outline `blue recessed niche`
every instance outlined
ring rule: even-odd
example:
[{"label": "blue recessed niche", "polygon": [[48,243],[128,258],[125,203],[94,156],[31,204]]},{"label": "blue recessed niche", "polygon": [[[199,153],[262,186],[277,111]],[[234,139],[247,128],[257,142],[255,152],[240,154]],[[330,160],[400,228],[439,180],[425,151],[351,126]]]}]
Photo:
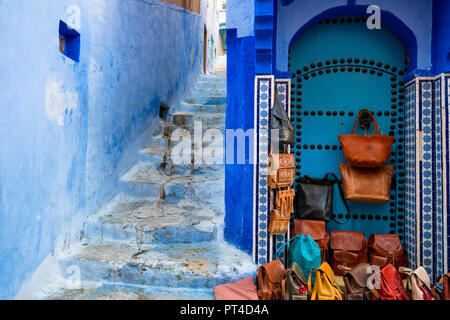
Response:
[{"label": "blue recessed niche", "polygon": [[59,27],[59,48],[60,52],[69,58],[77,62],[79,61],[80,51],[80,33],[74,29],[70,27],[64,22],[60,20]]}]

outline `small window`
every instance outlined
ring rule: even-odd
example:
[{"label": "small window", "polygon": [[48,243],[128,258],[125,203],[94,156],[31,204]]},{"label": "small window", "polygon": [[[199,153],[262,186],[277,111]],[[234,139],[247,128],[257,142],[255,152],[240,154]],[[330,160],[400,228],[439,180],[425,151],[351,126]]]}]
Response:
[{"label": "small window", "polygon": [[79,61],[80,51],[80,33],[74,29],[70,27],[64,22],[60,20],[59,29],[59,51],[66,56],[71,59],[77,62]]}]

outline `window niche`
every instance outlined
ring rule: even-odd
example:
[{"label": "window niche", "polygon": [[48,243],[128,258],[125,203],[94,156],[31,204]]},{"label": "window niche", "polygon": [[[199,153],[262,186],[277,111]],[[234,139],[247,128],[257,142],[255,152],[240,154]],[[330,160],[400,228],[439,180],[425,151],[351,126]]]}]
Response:
[{"label": "window niche", "polygon": [[70,27],[64,22],[60,19],[59,28],[59,51],[64,55],[74,61],[79,62],[80,52],[80,33],[74,29]]}]

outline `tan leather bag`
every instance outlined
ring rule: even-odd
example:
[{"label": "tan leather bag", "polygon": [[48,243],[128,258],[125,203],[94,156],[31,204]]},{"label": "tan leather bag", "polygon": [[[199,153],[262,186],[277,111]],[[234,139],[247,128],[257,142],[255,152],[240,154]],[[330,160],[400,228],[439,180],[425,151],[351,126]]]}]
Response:
[{"label": "tan leather bag", "polygon": [[295,236],[299,234],[310,235],[319,247],[321,251],[321,262],[324,262],[328,260],[328,251],[329,235],[325,229],[325,221],[315,220],[295,219],[294,224],[291,230],[291,237]]},{"label": "tan leather bag", "polygon": [[396,234],[371,234],[368,241],[369,251],[369,260],[371,264],[376,265],[382,268],[388,264],[392,264],[397,270],[401,266],[407,267],[408,263],[408,259],[405,253],[398,235]]},{"label": "tan leather bag", "polygon": [[276,196],[275,205],[280,208],[281,212],[286,215],[291,215],[294,211],[294,199],[295,193],[294,189],[290,189],[286,190],[278,190]]},{"label": "tan leather bag", "polygon": [[281,292],[281,282],[283,279],[285,271],[285,268],[283,264],[280,260],[274,260],[259,267],[257,274],[258,294],[259,300],[281,300],[282,293]]},{"label": "tan leather bag", "polygon": [[294,181],[295,175],[295,159],[293,154],[273,154],[271,153],[269,157],[268,168],[268,187],[271,189],[291,187]]},{"label": "tan leather bag", "polygon": [[450,273],[446,273],[446,274],[441,275],[437,280],[438,283],[442,284],[442,291],[440,292],[437,291],[436,288],[433,288],[433,294],[438,295],[441,301],[442,300],[450,300]]},{"label": "tan leather bag", "polygon": [[367,241],[363,232],[347,231],[333,230],[331,233],[330,247],[331,251],[330,263],[334,273],[339,276],[343,276],[345,272],[338,266],[345,266],[343,267],[353,268],[362,263],[368,263],[368,257],[367,252],[368,248]]},{"label": "tan leather bag", "polygon": [[410,269],[405,267],[399,267],[399,273],[407,276],[407,284],[409,288],[411,300],[435,300],[432,291],[432,286],[430,278],[428,274],[424,268],[420,266],[415,270]]},{"label": "tan leather bag", "polygon": [[268,230],[271,235],[281,235],[286,233],[289,227],[290,221],[290,213],[283,213],[281,209],[272,209],[270,215],[270,219],[269,226]]},{"label": "tan leather bag", "polygon": [[354,167],[347,163],[340,163],[340,170],[345,197],[349,201],[369,203],[385,203],[389,201],[389,195],[394,169],[392,165],[387,165],[380,167],[371,169]]},{"label": "tan leather bag", "polygon": [[[374,117],[368,110],[361,110],[355,122],[352,133],[348,135],[340,135],[339,138],[345,159],[353,166],[365,168],[373,168],[382,166],[388,161],[391,151],[391,147],[394,141],[392,136],[381,135],[378,126]],[[356,127],[362,114],[368,114],[372,119],[372,124],[376,135],[359,135],[355,134]]]}]

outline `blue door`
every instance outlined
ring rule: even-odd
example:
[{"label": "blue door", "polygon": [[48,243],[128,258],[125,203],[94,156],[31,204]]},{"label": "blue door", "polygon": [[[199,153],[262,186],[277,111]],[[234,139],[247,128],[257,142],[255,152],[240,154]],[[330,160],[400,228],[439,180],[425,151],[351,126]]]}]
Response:
[{"label": "blue door", "polygon": [[[338,139],[338,135],[350,133],[360,109],[367,109],[373,112],[382,134],[391,135],[395,140],[389,162],[395,169],[389,202],[385,204],[371,204],[348,202],[350,209],[350,216],[346,224],[342,225],[331,222],[327,224],[327,230],[344,230],[363,231],[367,237],[372,233],[396,233],[404,240],[405,173],[404,160],[404,87],[403,76],[405,71],[407,53],[403,44],[397,36],[385,28],[378,30],[368,30],[364,18],[350,17],[340,17],[320,22],[299,35],[291,43],[289,53],[289,69],[293,74],[291,93],[291,118],[296,127],[296,144],[292,150],[296,158],[296,177],[307,175],[320,179],[328,172],[333,172],[340,178],[339,163],[345,161]],[[345,221],[346,212],[335,186],[334,199],[334,210],[338,221]],[[357,131],[363,135],[365,131]]]}]

